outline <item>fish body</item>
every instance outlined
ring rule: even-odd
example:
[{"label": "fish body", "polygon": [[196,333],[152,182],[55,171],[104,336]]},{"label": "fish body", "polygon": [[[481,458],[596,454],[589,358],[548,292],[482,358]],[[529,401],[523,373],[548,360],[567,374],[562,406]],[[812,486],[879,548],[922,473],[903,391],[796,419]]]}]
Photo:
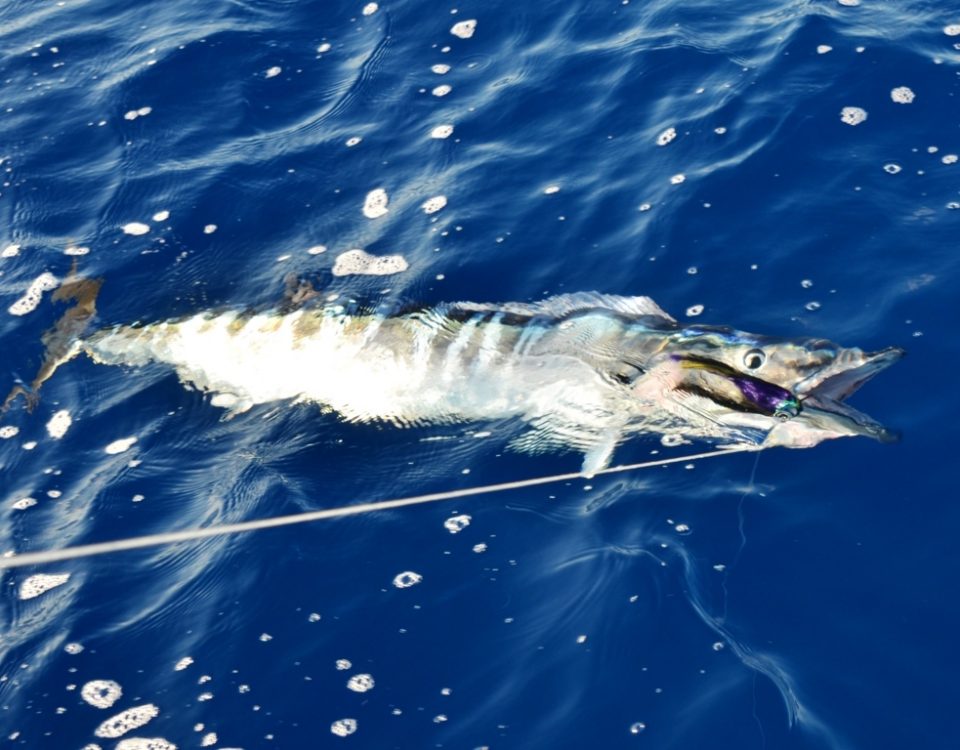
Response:
[{"label": "fish body", "polygon": [[453,303],[396,315],[353,314],[336,305],[263,313],[203,313],[175,321],[103,329],[75,343],[71,356],[83,351],[99,363],[140,366],[154,361],[172,366],[185,384],[212,394],[212,403],[236,415],[258,404],[284,400],[319,403],[353,422],[384,421],[400,426],[515,419],[530,426],[512,444],[522,450],[572,449],[584,453],[583,472],[588,475],[608,465],[617,444],[636,434],[653,434],[667,443],[706,438],[727,445],[809,447],[829,438],[858,434],[888,440],[890,432],[843,402],[858,386],[903,354],[898,348],[872,354],[820,340],[765,337],[722,327],[682,326],[648,298],[583,293],[555,296],[534,304]]}]

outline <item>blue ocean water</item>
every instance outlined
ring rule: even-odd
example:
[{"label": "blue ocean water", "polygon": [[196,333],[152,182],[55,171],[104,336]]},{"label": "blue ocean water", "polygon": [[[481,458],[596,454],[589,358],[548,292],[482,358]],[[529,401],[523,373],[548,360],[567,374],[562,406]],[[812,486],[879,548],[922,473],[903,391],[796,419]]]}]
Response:
[{"label": "blue ocean water", "polygon": [[[81,273],[103,278],[98,324],[159,320],[206,309],[267,308],[281,299],[287,274],[310,278],[331,295],[397,303],[527,300],[581,290],[649,295],[680,319],[700,304],[699,321],[777,335],[815,335],[870,349],[903,345],[910,355],[855,395],[854,405],[903,431],[900,444],[839,440],[808,450],[773,450],[269,531],[3,572],[0,643],[0,734],[11,748],[120,747],[93,732],[121,710],[152,703],[158,715],[127,735],[189,747],[254,748],[957,748],[958,505],[951,439],[960,411],[956,390],[960,132],[960,8],[922,0],[799,0],[486,3],[259,1],[205,2],[6,1],[0,9],[0,387],[31,379],[44,355],[41,337],[63,310],[45,299],[25,316],[6,312],[45,271],[63,279],[76,259]],[[0,552],[32,551],[570,471],[580,467],[576,453],[531,456],[505,451],[508,433],[477,441],[464,426],[410,429],[350,424],[307,404],[258,407],[232,421],[164,367],[109,368],[79,358],[58,370],[32,414],[19,403],[0,418],[14,435],[0,441]],[[330,275],[336,255],[353,248],[406,258],[408,271],[388,277]],[[86,703],[80,689],[94,679],[118,682],[123,695],[107,710]],[[69,574],[68,582],[30,600],[17,595],[32,573]],[[618,449],[617,462],[683,453],[640,439]],[[385,188],[390,212],[370,220],[361,211],[366,193]],[[46,422],[62,409],[73,419],[62,439],[47,434]],[[464,513],[471,524],[452,535],[443,522]],[[442,194],[447,206],[427,216],[420,204]],[[423,577],[408,589],[392,585],[405,570]],[[454,23],[476,19],[473,36],[451,34]],[[866,111],[859,125],[841,121],[846,106]],[[136,436],[127,452],[105,453],[105,445]],[[355,675],[371,675],[372,690],[348,689]],[[346,738],[332,731],[345,718],[357,724]]]}]

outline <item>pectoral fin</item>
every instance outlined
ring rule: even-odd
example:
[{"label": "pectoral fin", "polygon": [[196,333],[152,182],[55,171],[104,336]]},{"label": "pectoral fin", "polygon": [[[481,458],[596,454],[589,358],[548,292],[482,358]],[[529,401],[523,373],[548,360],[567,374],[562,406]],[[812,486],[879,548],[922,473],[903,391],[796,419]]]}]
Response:
[{"label": "pectoral fin", "polygon": [[616,446],[620,439],[620,433],[612,431],[604,434],[600,440],[588,448],[585,452],[581,472],[586,478],[591,478],[599,471],[608,467]]}]

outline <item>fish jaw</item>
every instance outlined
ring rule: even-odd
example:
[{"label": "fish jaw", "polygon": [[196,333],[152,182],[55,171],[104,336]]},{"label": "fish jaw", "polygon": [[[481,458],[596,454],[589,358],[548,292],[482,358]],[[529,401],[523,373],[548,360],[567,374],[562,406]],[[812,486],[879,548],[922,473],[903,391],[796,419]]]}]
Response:
[{"label": "fish jaw", "polygon": [[764,448],[777,446],[799,448],[811,447],[827,439],[862,436],[871,438],[883,443],[897,442],[900,434],[884,426],[869,416],[845,403],[845,399],[878,373],[902,358],[906,351],[895,346],[873,353],[865,353],[858,349],[844,349],[834,363],[800,385],[797,390],[802,404],[800,413],[794,418],[774,426],[764,442]]},{"label": "fish jaw", "polygon": [[796,395],[803,398],[809,395],[841,401],[847,398],[874,376],[903,357],[906,351],[898,347],[890,347],[876,352],[867,353],[857,348],[842,349],[831,363],[797,385],[795,389]]}]

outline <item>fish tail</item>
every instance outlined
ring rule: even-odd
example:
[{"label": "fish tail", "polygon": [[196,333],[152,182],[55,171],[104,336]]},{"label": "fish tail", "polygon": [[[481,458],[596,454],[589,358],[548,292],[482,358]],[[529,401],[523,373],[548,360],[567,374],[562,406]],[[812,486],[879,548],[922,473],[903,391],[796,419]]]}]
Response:
[{"label": "fish tail", "polygon": [[283,300],[279,308],[280,313],[288,313],[300,309],[313,299],[319,297],[321,293],[308,279],[299,277],[292,273],[284,277],[285,290]]},{"label": "fish tail", "polygon": [[38,404],[40,387],[52,376],[59,366],[73,358],[79,351],[79,340],[96,313],[96,301],[104,279],[81,277],[77,272],[77,266],[75,262],[68,277],[52,296],[52,300],[58,302],[75,302],[41,338],[45,350],[42,364],[29,386],[20,382],[13,387],[0,408],[0,413],[4,412],[22,395],[25,399],[28,412]]}]

